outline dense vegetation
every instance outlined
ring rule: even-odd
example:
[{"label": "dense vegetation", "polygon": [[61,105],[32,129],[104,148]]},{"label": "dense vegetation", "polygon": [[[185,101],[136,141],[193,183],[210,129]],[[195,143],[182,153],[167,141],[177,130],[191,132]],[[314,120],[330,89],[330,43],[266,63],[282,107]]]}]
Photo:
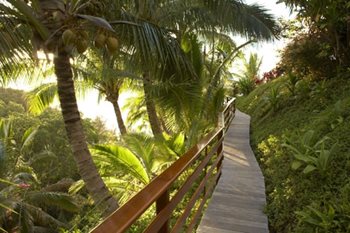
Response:
[{"label": "dense vegetation", "polygon": [[[348,232],[350,225],[350,173],[349,143],[350,117],[350,83],[348,77],[340,77],[330,80],[308,83],[307,89],[298,84],[293,95],[288,88],[289,82],[288,77],[282,77],[257,88],[247,96],[238,101],[238,108],[252,116],[252,136],[251,141],[265,176],[268,204],[266,209],[272,232]],[[279,94],[274,95],[275,88]]]},{"label": "dense vegetation", "polygon": [[[224,84],[230,82],[231,74],[229,70],[231,62],[239,56],[243,47],[258,40],[270,40],[276,36],[278,27],[273,17],[258,5],[248,5],[240,1],[203,1],[199,0],[183,1],[164,0],[160,1],[115,1],[39,0],[27,1],[10,0],[0,3],[0,84],[5,87],[12,82],[38,80],[44,83],[27,94],[7,89],[0,89],[0,232],[30,232],[87,231],[131,197],[180,156],[216,125],[217,115],[228,92]],[[101,121],[83,119],[79,111],[76,98],[87,93],[94,88],[99,94],[113,105],[120,134],[115,135],[107,130]],[[135,96],[127,101],[128,119],[122,117],[119,96],[123,90],[132,90]],[[229,36],[233,33],[249,37],[245,43],[238,45]],[[47,108],[57,96],[60,104],[60,111]],[[146,216],[130,231],[139,232],[145,224]],[[151,208],[150,217],[155,212]]]},{"label": "dense vegetation", "polygon": [[282,1],[298,10],[298,19],[290,24],[285,34],[289,37],[290,42],[281,53],[281,61],[276,69],[264,75],[263,84],[257,85],[255,89],[247,95],[239,98],[238,107],[252,116],[252,133],[251,141],[265,176],[267,199],[268,203],[266,209],[269,220],[271,232],[350,232],[350,159],[349,155],[350,141],[350,98],[349,43],[350,37],[348,19],[343,17],[349,6],[349,1],[287,1]]}]

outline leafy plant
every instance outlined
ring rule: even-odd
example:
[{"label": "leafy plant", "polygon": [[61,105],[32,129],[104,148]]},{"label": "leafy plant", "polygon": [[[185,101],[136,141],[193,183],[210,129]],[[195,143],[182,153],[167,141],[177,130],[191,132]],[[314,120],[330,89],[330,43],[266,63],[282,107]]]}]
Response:
[{"label": "leafy plant", "polygon": [[306,210],[296,211],[296,214],[299,220],[299,224],[303,223],[311,226],[314,232],[319,232],[330,233],[331,228],[335,221],[335,217],[336,217],[334,208],[330,205],[328,207],[325,211],[321,211],[310,205],[306,207]]},{"label": "leafy plant", "polygon": [[[36,180],[35,177],[30,174],[21,173],[8,180],[1,179],[0,181],[4,184],[0,190],[0,228],[6,232],[12,232],[16,229],[18,229],[22,232],[34,232],[39,228],[47,231],[58,230],[58,228],[66,228],[67,224],[57,219],[62,210],[75,213],[79,210],[79,207],[71,196],[65,193],[59,192],[51,192],[40,189]],[[56,207],[56,215],[51,215],[49,210]]]},{"label": "leafy plant", "polygon": [[292,95],[293,96],[295,96],[296,92],[296,85],[299,80],[299,78],[295,75],[292,73],[288,73],[287,77],[287,81],[285,85]]},{"label": "leafy plant", "polygon": [[254,90],[255,86],[255,82],[254,79],[251,79],[247,77],[242,77],[244,78],[240,78],[237,82],[237,85],[240,92],[241,93],[244,95],[247,95]]},{"label": "leafy plant", "polygon": [[280,88],[279,86],[275,86],[271,88],[269,93],[266,98],[266,100],[268,103],[272,112],[276,112],[278,110],[280,102],[281,97]]},{"label": "leafy plant", "polygon": [[305,165],[304,170],[303,168],[303,173],[307,174],[316,170],[323,174],[327,172],[332,157],[336,148],[336,144],[334,144],[328,149],[325,148],[325,142],[332,140],[328,137],[324,137],[319,140],[315,142],[315,131],[309,129],[303,136],[299,137],[299,141],[293,145],[291,142],[291,138],[286,138],[286,142],[282,145],[289,150],[293,155],[295,159],[292,163],[292,169],[296,170]]}]

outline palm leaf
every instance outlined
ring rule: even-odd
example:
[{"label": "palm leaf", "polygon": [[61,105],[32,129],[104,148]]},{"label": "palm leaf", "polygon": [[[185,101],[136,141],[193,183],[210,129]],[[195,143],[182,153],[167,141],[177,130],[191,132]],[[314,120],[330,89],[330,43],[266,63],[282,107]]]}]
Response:
[{"label": "palm leaf", "polygon": [[36,225],[43,226],[48,226],[51,228],[49,229],[67,228],[67,225],[59,221],[47,213],[42,210],[42,209],[30,204],[22,203],[22,205],[26,210],[32,217],[33,220],[35,220]]},{"label": "palm leaf", "polygon": [[29,110],[33,113],[38,114],[42,112],[53,103],[54,100],[57,96],[57,87],[56,83],[47,83],[41,85],[28,93],[27,94],[26,98],[28,102],[29,106]]},{"label": "palm leaf", "polygon": [[2,139],[5,144],[7,140],[12,137],[13,132],[12,129],[12,124],[11,120],[0,119],[0,139]]},{"label": "palm leaf", "polygon": [[39,162],[46,161],[54,161],[58,159],[58,158],[54,152],[46,150],[38,154],[36,154],[32,157],[30,159],[29,164],[32,165]]},{"label": "palm leaf", "polygon": [[33,217],[27,209],[25,204],[21,203],[19,206],[20,210],[18,210],[19,214],[19,224],[20,232],[35,232],[33,231],[34,225],[34,221]]},{"label": "palm leaf", "polygon": [[75,182],[69,187],[69,194],[75,194],[79,192],[85,185],[85,184],[83,180],[79,180]]},{"label": "palm leaf", "polygon": [[136,62],[148,70],[156,68],[160,64],[170,63],[179,75],[185,76],[188,74],[194,74],[191,65],[182,51],[179,43],[168,31],[154,24],[139,19],[126,12],[122,12],[122,19],[131,22],[136,22],[139,26],[131,26],[121,25],[120,31],[122,40],[129,43],[128,45],[133,52],[134,50],[134,56],[132,56],[133,61]]},{"label": "palm leaf", "polygon": [[17,184],[12,182],[5,179],[1,179],[0,177],[0,183],[4,183],[10,185],[17,185]]},{"label": "palm leaf", "polygon": [[131,151],[137,156],[139,157],[146,169],[149,177],[152,175],[153,161],[156,155],[155,156],[154,149],[154,143],[153,143],[151,138],[142,134],[129,134],[125,136],[124,135],[123,140],[127,148]]},{"label": "palm leaf", "polygon": [[92,147],[92,151],[94,155],[94,160],[102,166],[108,166],[112,167],[117,170],[123,170],[127,174],[129,173],[143,183],[146,184],[148,183],[150,179],[144,167],[138,158],[128,149],[120,146],[114,145],[96,145]]},{"label": "palm leaf", "polygon": [[16,0],[8,0],[9,3],[14,6],[14,8],[20,12],[25,18],[35,29],[40,35],[44,41],[45,40],[49,37],[49,32],[45,26],[37,19],[33,13],[33,11],[25,2]]},{"label": "palm leaf", "polygon": [[28,129],[24,132],[24,133],[21,140],[21,151],[22,151],[26,150],[29,145],[33,142],[35,136],[38,131],[38,128],[40,127],[32,127]]},{"label": "palm leaf", "polygon": [[79,207],[74,201],[74,199],[69,195],[64,193],[54,192],[32,191],[33,192],[28,192],[26,196],[25,195],[25,200],[36,205],[43,206],[55,206],[61,209],[72,212],[78,212],[80,208]]}]

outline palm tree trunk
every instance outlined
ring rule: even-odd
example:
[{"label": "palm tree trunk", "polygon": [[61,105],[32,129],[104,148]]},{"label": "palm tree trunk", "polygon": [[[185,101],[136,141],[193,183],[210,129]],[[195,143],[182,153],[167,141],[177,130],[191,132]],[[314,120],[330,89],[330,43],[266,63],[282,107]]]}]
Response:
[{"label": "palm tree trunk", "polygon": [[92,197],[96,205],[99,205],[105,216],[109,214],[118,208],[117,200],[112,197],[97,170],[87,146],[85,135],[77,105],[74,87],[73,77],[71,69],[70,58],[68,54],[64,51],[59,51],[54,59],[55,71],[57,78],[58,93],[67,135],[72,148],[74,157],[77,164],[78,170],[81,177],[84,181],[87,189],[89,193]]},{"label": "palm tree trunk", "polygon": [[160,123],[156,110],[155,104],[153,100],[152,99],[151,94],[149,91],[150,85],[149,83],[150,81],[147,74],[144,74],[143,77],[143,83],[145,99],[146,107],[149,120],[152,132],[155,137],[162,136],[161,124]]},{"label": "palm tree trunk", "polygon": [[118,96],[112,99],[107,98],[108,101],[112,103],[115,113],[118,125],[119,130],[122,136],[127,134],[127,130],[123,120],[121,110],[119,105],[118,102],[119,97]]}]

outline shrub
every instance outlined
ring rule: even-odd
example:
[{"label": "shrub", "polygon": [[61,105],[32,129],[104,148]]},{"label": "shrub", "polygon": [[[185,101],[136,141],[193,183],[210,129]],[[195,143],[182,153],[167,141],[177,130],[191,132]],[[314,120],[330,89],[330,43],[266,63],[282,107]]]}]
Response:
[{"label": "shrub", "polygon": [[282,68],[289,72],[292,72],[296,75],[302,77],[309,75],[314,79],[318,80],[323,78],[327,78],[335,76],[337,64],[334,58],[333,51],[331,47],[327,45],[326,41],[327,40],[320,35],[316,34],[301,34],[293,39],[285,48],[282,52],[281,57],[281,64]]},{"label": "shrub", "polygon": [[247,95],[254,90],[255,86],[255,80],[250,78],[244,77],[242,78],[240,78],[237,82],[238,89],[241,94],[246,95]]}]

